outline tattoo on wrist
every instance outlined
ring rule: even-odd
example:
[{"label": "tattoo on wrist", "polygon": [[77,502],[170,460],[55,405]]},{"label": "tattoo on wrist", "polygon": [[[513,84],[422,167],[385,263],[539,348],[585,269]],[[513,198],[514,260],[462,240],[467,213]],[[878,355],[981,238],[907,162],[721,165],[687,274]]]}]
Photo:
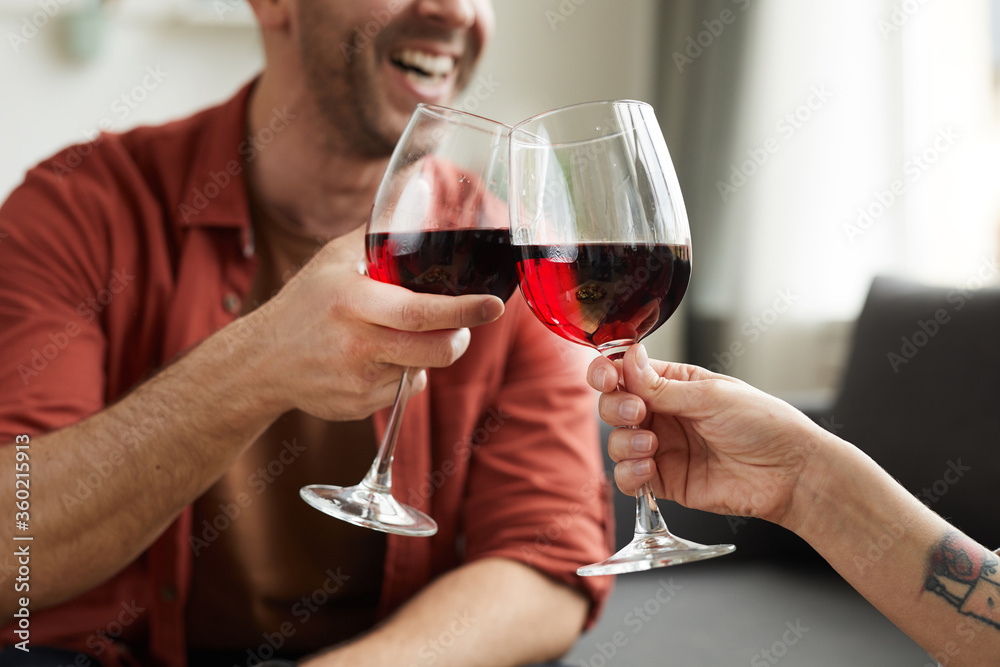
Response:
[{"label": "tattoo on wrist", "polygon": [[928,571],[925,581],[925,589],[943,598],[965,615],[971,616],[1000,630],[1000,558],[961,533],[953,531],[946,534],[930,552],[928,559]]}]

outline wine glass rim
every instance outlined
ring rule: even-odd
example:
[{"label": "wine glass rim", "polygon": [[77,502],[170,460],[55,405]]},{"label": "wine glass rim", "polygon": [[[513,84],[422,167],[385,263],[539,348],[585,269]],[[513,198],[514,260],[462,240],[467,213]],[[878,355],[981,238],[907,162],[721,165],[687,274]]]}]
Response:
[{"label": "wine glass rim", "polygon": [[453,116],[458,116],[470,118],[478,120],[505,130],[509,133],[512,128],[508,124],[473,113],[441,105],[420,102],[414,111],[425,111],[432,114],[441,119],[449,122],[453,122]]},{"label": "wine glass rim", "polygon": [[515,124],[510,131],[512,138],[515,133],[519,133],[537,137],[536,134],[523,128],[528,124],[539,121],[549,116],[559,113],[576,110],[586,107],[596,107],[617,105],[618,106],[635,106],[645,108],[652,110],[652,105],[646,102],[640,100],[626,99],[620,99],[616,100],[595,100],[576,103],[569,105],[551,109],[538,113]]}]

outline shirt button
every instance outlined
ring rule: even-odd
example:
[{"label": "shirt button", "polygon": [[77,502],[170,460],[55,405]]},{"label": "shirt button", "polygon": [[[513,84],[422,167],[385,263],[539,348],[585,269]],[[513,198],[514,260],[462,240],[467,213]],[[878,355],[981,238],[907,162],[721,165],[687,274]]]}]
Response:
[{"label": "shirt button", "polygon": [[163,585],[160,590],[160,596],[164,601],[171,602],[175,600],[177,596],[177,592],[174,586],[168,585]]},{"label": "shirt button", "polygon": [[241,300],[235,293],[231,292],[224,295],[222,304],[225,311],[231,315],[235,315],[239,313],[241,306]]}]

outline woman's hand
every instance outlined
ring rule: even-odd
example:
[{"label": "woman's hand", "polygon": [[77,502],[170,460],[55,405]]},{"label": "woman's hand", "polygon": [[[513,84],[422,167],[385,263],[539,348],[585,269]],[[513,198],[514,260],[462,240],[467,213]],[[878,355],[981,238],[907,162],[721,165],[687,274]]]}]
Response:
[{"label": "woman's hand", "polygon": [[[818,453],[835,439],[791,406],[740,381],[696,366],[649,360],[642,345],[632,346],[621,361],[613,363],[602,356],[593,361],[588,371],[589,384],[600,391],[600,417],[613,426],[638,426],[637,430],[617,427],[609,437],[609,454],[616,463],[615,478],[620,490],[630,494],[649,480],[657,497],[676,501],[685,506],[723,514],[759,517],[780,524],[792,521],[798,481]],[[625,390],[616,389],[623,374]]]}]

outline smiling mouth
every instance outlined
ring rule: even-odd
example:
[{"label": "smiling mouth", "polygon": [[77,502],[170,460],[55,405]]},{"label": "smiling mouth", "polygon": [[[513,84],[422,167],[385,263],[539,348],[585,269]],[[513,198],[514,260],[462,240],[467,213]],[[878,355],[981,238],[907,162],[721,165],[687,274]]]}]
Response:
[{"label": "smiling mouth", "polygon": [[414,83],[425,86],[433,86],[441,84],[456,69],[456,61],[452,56],[435,55],[412,49],[403,49],[393,54],[390,59],[394,66],[401,70],[408,79]]}]

